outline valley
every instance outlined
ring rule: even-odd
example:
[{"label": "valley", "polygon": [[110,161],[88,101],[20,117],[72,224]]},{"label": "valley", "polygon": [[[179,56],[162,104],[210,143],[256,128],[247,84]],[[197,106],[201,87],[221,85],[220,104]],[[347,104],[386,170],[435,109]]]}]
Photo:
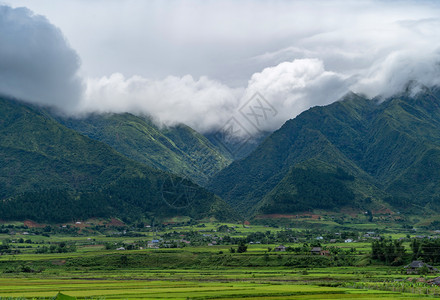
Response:
[{"label": "valley", "polygon": [[410,98],[405,94],[381,103],[352,94],[329,106],[312,108],[289,121],[280,129],[267,137],[247,156],[235,159],[207,138],[185,126],[159,128],[147,118],[126,114],[96,115],[81,119],[60,117],[47,110],[7,99],[0,100],[3,117],[0,126],[0,178],[2,202],[0,209],[0,299],[52,298],[58,292],[80,299],[232,299],[246,297],[254,299],[377,298],[394,298],[434,297],[440,294],[436,281],[438,272],[427,269],[410,275],[407,270],[412,261],[420,261],[437,266],[440,262],[440,220],[438,216],[437,153],[440,148],[439,89],[431,89]]},{"label": "valley", "polygon": [[0,4],[0,300],[211,299],[399,299],[440,298],[440,30],[440,2],[408,0],[350,0],[166,1],[91,1],[3,0]]},{"label": "valley", "polygon": [[[41,299],[55,296],[58,292],[81,299],[186,299],[235,299],[245,297],[257,299],[311,299],[332,297],[356,299],[366,297],[402,299],[440,295],[440,288],[431,282],[437,277],[437,273],[406,274],[406,266],[414,255],[411,245],[414,240],[424,241],[429,237],[438,237],[438,231],[422,225],[422,220],[416,228],[384,221],[356,223],[345,222],[341,224],[312,216],[305,215],[283,226],[255,224],[206,222],[192,224],[182,219],[169,220],[166,224],[135,224],[129,225],[117,220],[94,219],[69,224],[51,225],[26,221],[1,225],[2,255],[0,259],[0,297],[11,299],[36,298]],[[379,237],[401,240],[404,248],[403,260],[395,265],[373,258],[372,245]],[[326,255],[312,254],[316,247],[322,248]],[[240,245],[244,245],[246,249],[238,252]]]}]

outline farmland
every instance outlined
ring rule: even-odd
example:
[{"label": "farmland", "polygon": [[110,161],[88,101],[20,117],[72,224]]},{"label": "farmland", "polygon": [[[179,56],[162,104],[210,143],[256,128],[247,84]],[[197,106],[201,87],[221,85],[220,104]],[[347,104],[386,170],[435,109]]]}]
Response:
[{"label": "farmland", "polygon": [[[382,224],[372,224],[365,230],[361,224],[334,225],[326,221],[306,220],[314,223],[313,229],[280,226],[232,224],[211,222],[201,223],[177,222],[153,226],[126,225],[121,222],[114,226],[101,226],[101,220],[90,220],[80,224],[28,226],[22,223],[3,224],[0,237],[3,254],[0,258],[0,299],[23,298],[51,298],[59,292],[82,299],[235,299],[244,297],[262,299],[350,299],[354,298],[373,299],[381,298],[400,299],[409,299],[421,297],[434,297],[440,295],[440,288],[425,281],[435,278],[436,274],[408,275],[404,272],[403,264],[392,266],[371,258],[371,247],[372,239],[365,231],[374,237],[389,237],[402,240],[406,261],[411,259],[411,240],[417,237],[413,230],[395,226],[388,228]],[[332,252],[327,256],[310,254],[310,247],[317,245]],[[421,228],[416,234],[435,235],[432,230]],[[278,252],[273,249],[283,243],[288,250]],[[246,248],[243,253],[238,253],[239,243],[244,243]],[[343,239],[354,239],[350,243]]]}]

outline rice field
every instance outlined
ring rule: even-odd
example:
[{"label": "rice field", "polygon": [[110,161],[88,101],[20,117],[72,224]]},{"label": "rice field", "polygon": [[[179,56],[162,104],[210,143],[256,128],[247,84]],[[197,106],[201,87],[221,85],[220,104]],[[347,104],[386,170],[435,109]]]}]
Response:
[{"label": "rice field", "polygon": [[422,288],[415,290],[384,290],[382,285],[373,282],[391,281],[403,275],[389,274],[389,267],[367,267],[362,271],[356,267],[341,267],[308,269],[274,268],[244,268],[200,269],[195,268],[187,269],[178,269],[174,268],[166,269],[135,269],[131,268],[107,270],[73,269],[54,267],[41,273],[19,274],[1,274],[0,279],[0,299],[51,299],[59,292],[82,299],[237,299],[241,298],[256,299],[376,299],[384,298],[393,299],[413,299],[423,297],[432,297],[438,290],[433,291]]},{"label": "rice field", "polygon": [[[193,245],[183,248],[146,249],[125,251],[106,250],[104,243],[109,242],[132,243],[140,239],[153,239],[153,232],[142,232],[146,236],[138,237],[122,236],[118,237],[95,234],[76,236],[54,234],[50,236],[31,236],[33,244],[21,243],[22,251],[18,255],[0,255],[0,300],[37,299],[51,299],[59,292],[82,299],[302,299],[412,299],[425,297],[439,297],[440,290],[422,283],[412,284],[408,279],[409,275],[402,274],[402,268],[371,264],[368,260],[368,254],[371,250],[371,243],[361,241],[354,243],[329,243],[325,246],[336,247],[346,251],[357,248],[348,254],[356,257],[356,264],[330,267],[313,267],[308,264],[301,267],[289,263],[291,259],[302,260],[311,257],[308,255],[268,251],[279,244],[249,244],[246,253],[230,253],[230,245],[201,246]],[[35,254],[35,247],[49,246],[64,241],[78,244],[77,252]],[[159,233],[166,234],[174,231],[185,232],[200,230],[204,233],[213,234],[220,224],[205,223],[202,228],[197,226],[170,227]],[[269,228],[263,225],[239,226],[235,225],[237,230],[230,235],[236,237],[244,236],[250,233],[270,230],[275,233],[283,228]],[[0,240],[15,240],[21,238],[26,239],[30,236],[18,233],[13,236],[0,233]],[[406,236],[405,232],[393,231],[389,230],[387,235],[397,238]],[[353,227],[377,228],[368,224],[353,224]],[[19,270],[28,267],[33,270],[27,273]],[[291,243],[286,245],[300,246],[302,243]],[[312,236],[320,235],[319,228]],[[409,252],[409,243],[405,242],[405,246]],[[231,227],[235,224],[223,224]],[[294,229],[299,232],[305,229]],[[319,222],[313,220],[306,222]]]},{"label": "rice field", "polygon": [[82,299],[188,299],[236,299],[240,298],[259,299],[351,299],[355,298],[370,299],[384,298],[395,299],[411,299],[421,297],[426,297],[426,295],[403,294],[398,292],[330,287],[311,285],[289,283],[226,281],[219,282],[213,281],[186,281],[160,280],[114,280],[92,279],[85,280],[81,279],[41,279],[19,278],[9,279],[1,278],[0,283],[0,299],[9,298],[46,298],[53,297],[59,292]]}]

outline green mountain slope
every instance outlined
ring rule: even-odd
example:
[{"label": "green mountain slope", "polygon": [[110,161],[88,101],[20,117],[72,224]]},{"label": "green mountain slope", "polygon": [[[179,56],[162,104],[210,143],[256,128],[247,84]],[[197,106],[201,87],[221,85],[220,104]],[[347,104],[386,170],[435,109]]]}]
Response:
[{"label": "green mountain slope", "polygon": [[241,159],[245,157],[258,147],[258,145],[262,143],[266,137],[267,137],[272,133],[266,131],[250,136],[245,142],[241,139],[235,139],[220,130],[218,131],[205,134],[205,137],[225,156],[234,160]]},{"label": "green mountain slope", "polygon": [[228,165],[232,160],[227,153],[220,150],[212,144],[206,138],[189,127],[184,125],[160,129],[147,118],[139,117],[127,113],[123,114],[93,115],[81,119],[67,118],[56,118],[64,125],[92,138],[103,142],[130,158],[153,167],[189,178],[200,185],[205,185],[210,177]]},{"label": "green mountain slope", "polygon": [[233,215],[230,209],[222,200],[191,182],[128,159],[104,143],[91,139],[61,125],[45,113],[15,101],[0,98],[0,219],[23,219],[28,218],[38,221],[62,221],[101,216],[102,217],[114,216],[126,218],[159,218],[180,215],[201,218],[214,216],[220,219]]},{"label": "green mountain slope", "polygon": [[[324,107],[315,107],[286,122],[281,128],[270,136],[252,153],[246,158],[235,162],[218,174],[210,183],[210,188],[244,213],[293,213],[306,210],[321,209],[337,210],[345,206],[362,210],[383,206],[384,202],[400,210],[415,210],[439,209],[440,191],[440,175],[439,171],[440,157],[440,89],[426,89],[413,97],[408,94],[399,95],[381,103],[353,94],[347,95],[343,100]],[[354,180],[337,179],[338,171],[343,173]],[[252,207],[251,211],[245,207]]]}]

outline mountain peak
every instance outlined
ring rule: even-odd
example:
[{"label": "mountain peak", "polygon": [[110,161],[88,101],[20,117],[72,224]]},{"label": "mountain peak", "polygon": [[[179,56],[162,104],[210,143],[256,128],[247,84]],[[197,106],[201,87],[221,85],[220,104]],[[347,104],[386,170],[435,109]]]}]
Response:
[{"label": "mountain peak", "polygon": [[[253,206],[252,214],[260,214],[262,208],[273,213],[278,209],[290,213],[297,213],[305,210],[325,208],[332,210],[338,210],[346,206],[362,211],[385,205],[391,208],[397,204],[400,210],[422,207],[431,209],[440,205],[435,199],[440,199],[440,188],[436,183],[440,178],[435,166],[440,163],[440,94],[438,88],[422,89],[412,97],[407,94],[395,96],[380,102],[350,92],[339,101],[327,106],[315,107],[286,122],[280,129],[267,138],[265,142],[246,158],[238,163],[233,163],[217,175],[211,182],[210,189],[223,197],[232,205],[243,211],[249,205]],[[346,195],[351,195],[347,201],[337,202],[329,208],[326,204],[329,200],[325,197],[337,194],[336,187]],[[328,169],[341,170],[353,177],[352,181],[337,180],[331,184],[325,183],[336,174]],[[283,205],[279,206],[278,199],[289,202],[290,206]],[[231,178],[240,178],[240,183]],[[327,186],[327,190],[322,190],[322,185]],[[396,203],[406,203],[404,207]],[[370,199],[367,204],[364,199]]]}]

